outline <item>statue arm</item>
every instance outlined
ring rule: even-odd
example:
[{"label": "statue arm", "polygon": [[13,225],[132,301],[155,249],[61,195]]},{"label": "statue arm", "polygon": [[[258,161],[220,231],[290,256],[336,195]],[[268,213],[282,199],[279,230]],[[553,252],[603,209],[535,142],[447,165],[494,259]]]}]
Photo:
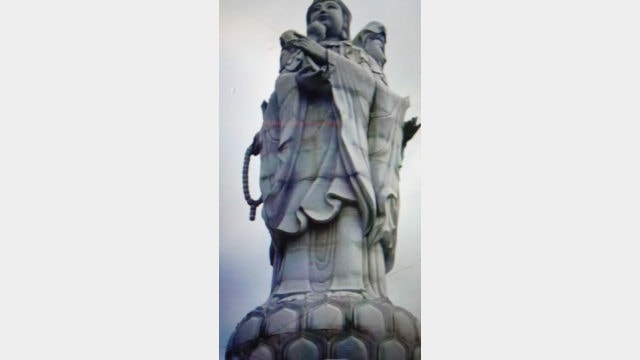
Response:
[{"label": "statue arm", "polygon": [[373,228],[368,237],[369,244],[381,243],[387,272],[393,267],[395,249],[397,238],[397,227],[399,204],[399,172],[402,158],[401,153],[403,137],[403,120],[409,105],[409,100],[396,94],[385,85],[379,82],[376,85],[376,91],[371,110],[371,116],[368,129],[369,160],[376,200],[377,210]]},{"label": "statue arm", "polygon": [[299,70],[305,65],[310,65],[317,67],[326,65],[328,60],[328,50],[319,44],[316,39],[304,36],[292,30],[290,30],[283,33],[280,38],[282,50],[280,60],[280,71],[285,70],[289,72],[295,72]]},{"label": "statue arm", "polygon": [[301,50],[315,62],[319,65],[326,65],[328,61],[328,50],[319,44],[315,41],[307,37],[303,37],[292,40],[290,43],[292,46]]}]

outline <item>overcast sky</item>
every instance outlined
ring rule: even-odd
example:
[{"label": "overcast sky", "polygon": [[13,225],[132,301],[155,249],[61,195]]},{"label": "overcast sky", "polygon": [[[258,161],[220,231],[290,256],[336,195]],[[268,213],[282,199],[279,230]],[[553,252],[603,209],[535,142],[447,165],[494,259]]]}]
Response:
[{"label": "overcast sky", "polygon": [[[260,125],[259,103],[271,93],[278,63],[277,35],[291,28],[304,32],[305,2],[262,1],[226,1],[219,5],[211,0],[170,0],[56,1],[0,1],[0,359],[214,359],[226,342],[227,332],[248,311],[266,299],[271,275],[267,255],[268,239],[261,221],[249,222],[240,184],[242,154]],[[413,236],[421,225],[421,307],[424,357],[430,359],[640,359],[640,278],[640,105],[640,62],[638,4],[636,0],[576,1],[431,0],[422,2],[422,65],[418,67],[415,2],[398,0],[384,2],[348,0],[354,16],[352,32],[374,18],[387,24],[389,35],[388,75],[393,88],[413,101],[407,117],[421,114],[422,130],[409,146],[403,174],[399,252],[416,250]],[[417,284],[416,253],[396,266],[409,265],[392,284]],[[417,313],[412,289],[395,289],[391,300]],[[414,221],[411,207],[418,203],[413,189],[421,191],[422,221]],[[248,290],[250,294],[233,298],[238,306],[230,307],[226,295]],[[217,293],[218,249],[220,254],[222,297]],[[419,70],[422,76],[421,99],[418,95]]]},{"label": "overcast sky", "polygon": [[[279,0],[266,2],[257,0],[243,1],[223,0],[220,5],[220,204],[220,342],[223,347],[235,325],[251,310],[262,303],[269,295],[271,280],[271,267],[268,260],[269,236],[260,215],[260,207],[255,223],[248,220],[248,208],[243,199],[241,183],[241,169],[244,152],[261,125],[260,103],[271,95],[278,72],[280,50],[279,35],[290,28],[305,34],[306,25],[305,17],[310,1]],[[346,2],[352,13],[351,33],[352,37],[370,21],[381,21],[387,28],[387,62],[385,69],[391,87],[399,94],[411,97],[411,106],[407,112],[407,118],[421,115],[420,85],[420,1],[375,1],[353,0]],[[420,156],[421,132],[408,145],[401,174],[399,236],[395,267],[388,275],[389,296],[394,303],[420,316]],[[259,158],[253,157],[250,175],[254,199],[258,197]]]}]

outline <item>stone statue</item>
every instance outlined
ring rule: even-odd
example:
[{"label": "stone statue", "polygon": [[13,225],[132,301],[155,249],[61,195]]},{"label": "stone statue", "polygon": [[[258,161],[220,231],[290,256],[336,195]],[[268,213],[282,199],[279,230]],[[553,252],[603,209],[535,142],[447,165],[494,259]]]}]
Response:
[{"label": "stone statue", "polygon": [[405,310],[392,305],[387,297],[385,275],[393,267],[397,233],[399,175],[403,148],[419,127],[414,119],[403,123],[409,101],[390,90],[384,74],[386,31],[381,23],[371,22],[350,42],[351,12],[341,0],[314,0],[307,12],[307,37],[291,30],[281,35],[280,71],[273,93],[263,109],[263,126],[255,138],[250,151],[260,155],[260,187],[263,203],[262,216],[271,236],[270,256],[273,272],[271,293],[267,302],[246,316],[230,339],[226,358],[293,359],[333,358],[382,359],[419,358],[419,327],[417,319]]},{"label": "stone statue", "polygon": [[[363,49],[377,62],[381,69],[383,68],[386,61],[385,49],[386,41],[386,30],[383,24],[376,21],[372,21],[365,26],[356,36],[353,41],[353,44]],[[421,125],[417,123],[417,118],[415,117],[403,124],[403,130],[402,151],[406,147],[407,143],[417,132]]]}]

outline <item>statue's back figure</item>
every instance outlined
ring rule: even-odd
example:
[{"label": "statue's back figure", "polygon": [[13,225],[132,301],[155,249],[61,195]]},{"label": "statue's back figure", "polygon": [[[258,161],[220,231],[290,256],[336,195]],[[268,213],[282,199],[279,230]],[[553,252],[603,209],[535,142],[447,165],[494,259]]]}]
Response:
[{"label": "statue's back figure", "polygon": [[383,63],[350,41],[350,11],[341,0],[314,0],[307,12],[307,37],[289,30],[280,38],[282,47],[280,70],[273,93],[263,111],[264,123],[253,143],[253,152],[261,154],[260,185],[263,202],[262,216],[271,236],[272,291],[268,301],[246,316],[230,340],[226,358],[291,359],[337,358],[352,359],[392,359],[419,358],[419,326],[417,320],[406,311],[391,304],[386,295],[385,274],[393,267],[398,211],[398,180],[403,142],[403,119],[410,102],[390,91],[382,70]]}]

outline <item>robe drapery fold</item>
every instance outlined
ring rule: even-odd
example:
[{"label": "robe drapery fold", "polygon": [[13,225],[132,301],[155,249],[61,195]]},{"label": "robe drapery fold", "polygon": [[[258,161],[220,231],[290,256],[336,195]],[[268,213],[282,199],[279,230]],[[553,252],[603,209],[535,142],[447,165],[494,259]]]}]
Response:
[{"label": "robe drapery fold", "polygon": [[372,108],[368,131],[369,158],[372,180],[376,197],[377,213],[373,228],[368,234],[368,244],[374,244],[380,242],[383,248],[386,272],[390,271],[394,264],[397,235],[397,226],[399,211],[399,173],[402,160],[402,144],[403,134],[402,127],[406,112],[409,106],[409,99],[401,97],[394,93],[386,86],[379,86],[376,91],[376,99]]},{"label": "robe drapery fold", "polygon": [[[262,129],[261,188],[264,200],[263,217],[269,229],[290,234],[298,234],[306,229],[308,218],[318,222],[327,222],[338,212],[341,199],[355,200],[364,220],[363,225],[365,234],[372,228],[375,216],[375,199],[368,156],[367,133],[370,111],[375,95],[376,79],[370,69],[344,57],[349,55],[359,60],[363,55],[358,48],[354,48],[347,42],[340,42],[328,49],[338,51],[328,51],[329,63],[318,76],[326,77],[331,87],[333,107],[337,113],[337,118],[332,120],[337,131],[335,143],[346,177],[330,184],[328,189],[334,189],[324,193],[325,198],[321,205],[328,205],[333,210],[322,212],[317,209],[318,205],[313,205],[317,196],[311,195],[308,201],[301,205],[302,199],[289,190],[295,187],[294,172],[296,167],[310,165],[298,164],[304,128],[310,125],[307,115],[310,98],[301,91],[296,80],[296,73],[282,72],[276,82],[276,90],[269,100]],[[319,185],[314,189],[327,188]],[[318,182],[326,182],[326,178]]]},{"label": "robe drapery fold", "polygon": [[[400,165],[401,125],[409,101],[391,92],[374,61],[362,50],[345,41],[320,43],[328,50],[328,65],[318,66],[307,59],[291,59],[301,54],[285,54],[281,57],[286,60],[264,114],[264,123],[259,135],[262,146],[260,186],[263,202],[262,216],[272,236],[272,263],[274,267],[274,293],[283,294],[320,290],[343,290],[368,291],[377,296],[385,295],[384,274],[392,265],[396,239],[398,190],[397,171]],[[319,254],[333,254],[327,263],[334,268],[333,279],[320,281],[318,262],[311,260]],[[338,218],[345,207],[357,210],[358,221],[345,219],[355,216],[350,209],[346,218]],[[344,233],[343,225],[351,229]],[[325,229],[322,224],[332,225]]]}]

